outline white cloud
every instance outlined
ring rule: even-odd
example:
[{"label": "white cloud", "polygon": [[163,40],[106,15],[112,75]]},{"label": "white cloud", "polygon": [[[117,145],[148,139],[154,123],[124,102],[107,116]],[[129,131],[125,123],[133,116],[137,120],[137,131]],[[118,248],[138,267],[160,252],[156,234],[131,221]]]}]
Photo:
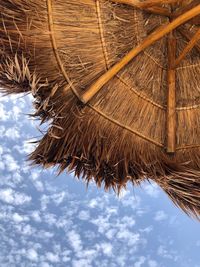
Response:
[{"label": "white cloud", "polygon": [[98,218],[94,219],[93,219],[90,221],[98,227],[99,234],[100,233],[104,233],[110,229],[110,227],[109,218],[107,216],[99,215]]},{"label": "white cloud", "polygon": [[33,182],[34,185],[37,190],[37,191],[42,192],[44,191],[44,186],[42,182],[42,181],[37,180]]},{"label": "white cloud", "polygon": [[1,171],[5,170],[5,166],[4,162],[0,162],[0,170],[3,170]]},{"label": "white cloud", "polygon": [[41,231],[38,232],[38,236],[45,239],[46,240],[51,238],[54,237],[54,233],[49,232],[41,230]]},{"label": "white cloud", "polygon": [[52,195],[51,197],[53,201],[56,205],[60,205],[64,200],[66,196],[66,193],[63,191]]},{"label": "white cloud", "polygon": [[40,177],[40,173],[36,171],[32,171],[30,177],[34,182],[36,180]]},{"label": "white cloud", "polygon": [[20,103],[17,103],[19,106],[13,106],[12,111],[12,116],[15,121],[18,121],[19,118],[22,113],[22,108],[24,107],[21,103],[21,106]]},{"label": "white cloud", "polygon": [[22,205],[27,203],[31,201],[31,196],[26,195],[23,193],[21,193],[17,192],[10,188],[5,188],[7,189],[1,189],[0,192],[0,200],[9,204],[16,205]]},{"label": "white cloud", "polygon": [[3,137],[6,130],[5,126],[2,126],[1,124],[0,129],[0,136]]},{"label": "white cloud", "polygon": [[12,176],[12,179],[15,184],[18,184],[22,182],[23,181],[23,177],[22,176],[19,172],[15,172]]},{"label": "white cloud", "polygon": [[167,249],[166,250],[165,246],[161,245],[158,247],[157,253],[158,255],[163,257],[164,258],[173,259],[173,255],[170,254],[172,253],[169,253]]},{"label": "white cloud", "polygon": [[118,211],[117,207],[113,207],[111,206],[106,208],[106,213],[109,215],[107,216],[117,215]]},{"label": "white cloud", "polygon": [[[88,205],[88,207],[93,209],[97,208],[99,210],[104,210],[104,209],[106,205],[106,203],[110,202],[109,201],[108,197],[110,196],[107,194],[105,194],[100,197],[98,196],[95,198],[90,199],[87,205]],[[114,196],[116,197],[115,194]]]},{"label": "white cloud", "polygon": [[164,211],[160,210],[162,211],[157,211],[154,217],[154,220],[157,221],[162,221],[167,219],[169,217],[167,215]]},{"label": "white cloud", "polygon": [[46,195],[42,195],[41,200],[40,198],[41,204],[41,208],[43,211],[46,210],[48,205],[50,201],[50,197]]},{"label": "white cloud", "polygon": [[158,265],[156,261],[154,260],[149,260],[148,262],[148,266],[151,267],[158,267]]},{"label": "white cloud", "polygon": [[69,232],[68,237],[69,242],[71,246],[74,250],[77,253],[82,250],[82,243],[80,235],[74,230],[73,230]]},{"label": "white cloud", "polygon": [[0,115],[1,121],[7,121],[9,118],[8,112],[6,112],[6,111],[3,104],[1,102],[0,104]]},{"label": "white cloud", "polygon": [[31,214],[32,219],[33,218],[35,222],[41,222],[42,220],[40,215],[40,211],[32,211]]},{"label": "white cloud", "polygon": [[128,225],[130,227],[134,226],[136,223],[135,219],[133,217],[129,216],[125,216],[120,219],[120,223],[123,224]]},{"label": "white cloud", "polygon": [[40,265],[40,267],[52,267],[52,265],[50,265],[50,264],[46,262],[42,262]]},{"label": "white cloud", "polygon": [[60,256],[51,252],[47,252],[46,255],[46,260],[52,262],[52,263],[56,263],[60,261],[59,257]]},{"label": "white cloud", "polygon": [[72,262],[72,266],[75,267],[92,267],[89,262],[88,259],[81,259],[77,260],[73,260]]},{"label": "white cloud", "polygon": [[148,233],[152,232],[153,228],[153,226],[148,226],[148,227],[138,230],[143,233]]},{"label": "white cloud", "polygon": [[71,256],[70,258],[71,251],[69,250],[66,250],[62,251],[62,262],[66,262],[64,263],[71,261]]},{"label": "white cloud", "polygon": [[124,207],[129,207],[133,210],[138,210],[136,209],[140,208],[141,204],[141,199],[138,195],[130,196],[129,194],[124,197],[125,198],[119,199]]},{"label": "white cloud", "polygon": [[104,242],[100,244],[101,249],[104,255],[105,254],[107,256],[111,257],[112,255],[113,248],[112,244],[107,242]]},{"label": "white cloud", "polygon": [[19,129],[17,127],[14,127],[7,129],[5,133],[5,136],[10,139],[13,140],[19,139],[20,137]]},{"label": "white cloud", "polygon": [[56,215],[51,213],[46,213],[48,214],[44,214],[43,218],[47,224],[51,225],[53,225],[51,226],[56,225],[57,221],[57,219]]},{"label": "white cloud", "polygon": [[38,259],[38,254],[36,250],[34,249],[30,249],[26,252],[26,256],[29,260],[34,261],[36,261],[37,263]]},{"label": "white cloud", "polygon": [[0,156],[4,155],[3,154],[4,149],[0,144]]},{"label": "white cloud", "polygon": [[113,228],[114,229],[109,229],[105,234],[105,236],[109,239],[113,239],[113,238],[115,235],[117,231],[117,229]]},{"label": "white cloud", "polygon": [[147,183],[146,182],[143,186],[143,188],[147,195],[151,196],[152,197],[156,198],[158,197],[160,193],[160,189],[157,184],[153,183],[152,181],[151,184]]},{"label": "white cloud", "polygon": [[5,154],[3,157],[5,165],[6,163],[7,169],[8,171],[13,172],[17,171],[21,168],[20,167],[15,159],[9,154]]},{"label": "white cloud", "polygon": [[128,246],[134,246],[139,243],[140,238],[140,234],[138,233],[134,233],[131,231],[127,229],[120,229],[120,232],[119,230],[116,236],[117,238],[125,241]]},{"label": "white cloud", "polygon": [[90,259],[90,260],[95,258],[96,257],[98,253],[97,254],[97,250],[93,249],[85,249],[81,251],[76,255],[80,258],[85,258]]},{"label": "white cloud", "polygon": [[15,226],[18,232],[23,235],[28,236],[32,236],[36,233],[36,229],[34,228],[29,224],[23,225],[25,224],[19,224]]},{"label": "white cloud", "polygon": [[22,221],[27,221],[30,219],[26,216],[23,216],[17,213],[14,213],[12,217],[13,218],[13,222],[14,221],[17,223],[24,222]]},{"label": "white cloud", "polygon": [[97,199],[93,198],[94,199],[91,199],[88,205],[90,208],[94,208],[98,206],[98,202]]},{"label": "white cloud", "polygon": [[144,256],[141,256],[138,261],[134,264],[134,267],[140,267],[145,263],[146,259]]},{"label": "white cloud", "polygon": [[86,221],[90,219],[90,215],[89,211],[83,210],[84,211],[80,211],[78,215],[78,218],[81,220]]}]

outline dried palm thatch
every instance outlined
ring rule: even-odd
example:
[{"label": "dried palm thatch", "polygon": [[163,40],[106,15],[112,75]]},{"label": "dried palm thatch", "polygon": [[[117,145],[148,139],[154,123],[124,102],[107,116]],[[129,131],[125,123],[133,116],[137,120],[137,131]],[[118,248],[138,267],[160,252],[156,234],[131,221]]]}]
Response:
[{"label": "dried palm thatch", "polygon": [[130,181],[134,184],[139,184],[147,178],[156,182],[180,208],[190,215],[199,218],[200,212],[200,40],[200,1],[182,0],[147,0],[143,1],[131,0],[0,0],[0,87],[4,94],[30,92],[34,96],[35,114],[43,122],[50,120],[51,125],[30,157],[33,162],[47,167],[58,164],[60,170],[74,170],[76,175],[82,177],[88,182],[94,179],[99,187],[103,183],[106,189],[111,187],[118,192]]}]

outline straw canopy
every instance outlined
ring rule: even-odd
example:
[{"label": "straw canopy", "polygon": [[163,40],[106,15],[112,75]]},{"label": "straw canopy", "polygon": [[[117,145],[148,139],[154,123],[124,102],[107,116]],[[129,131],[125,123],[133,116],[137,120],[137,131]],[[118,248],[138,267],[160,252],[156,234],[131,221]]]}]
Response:
[{"label": "straw canopy", "polygon": [[35,164],[40,164],[46,167],[58,165],[60,171],[73,170],[77,176],[89,181],[94,180],[99,187],[102,183],[106,189],[112,188],[118,192],[130,181],[136,185],[147,179],[156,182],[180,208],[188,214],[199,218],[200,212],[200,5],[199,0],[144,0],[37,0],[1,0],[0,5],[0,84],[1,90],[4,94],[30,92],[34,96],[35,116],[40,118],[42,123],[49,120],[50,124],[48,131],[38,143],[36,148],[29,158]]}]

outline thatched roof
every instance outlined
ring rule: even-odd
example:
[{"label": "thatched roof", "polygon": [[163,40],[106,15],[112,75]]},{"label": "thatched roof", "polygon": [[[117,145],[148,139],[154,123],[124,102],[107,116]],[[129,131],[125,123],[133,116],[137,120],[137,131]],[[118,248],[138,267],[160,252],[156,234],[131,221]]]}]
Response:
[{"label": "thatched roof", "polygon": [[183,0],[153,1],[119,0],[7,0],[0,2],[0,85],[4,93],[13,93],[30,92],[34,96],[35,114],[43,122],[49,120],[51,124],[48,131],[38,143],[37,147],[30,157],[33,162],[47,167],[58,164],[60,170],[74,170],[77,176],[83,177],[86,181],[95,180],[99,187],[103,182],[106,189],[111,187],[118,191],[129,181],[136,185],[146,179],[151,179],[161,186],[174,202],[190,215],[200,216],[200,40],[200,6],[199,1]]}]

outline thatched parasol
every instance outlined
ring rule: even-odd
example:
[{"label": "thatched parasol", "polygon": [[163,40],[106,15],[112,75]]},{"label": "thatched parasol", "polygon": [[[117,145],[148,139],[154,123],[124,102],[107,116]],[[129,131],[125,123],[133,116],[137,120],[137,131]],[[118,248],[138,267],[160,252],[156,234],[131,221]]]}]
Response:
[{"label": "thatched parasol", "polygon": [[46,167],[58,165],[60,170],[74,170],[76,175],[82,177],[88,182],[94,179],[99,187],[103,183],[106,189],[113,187],[117,192],[130,181],[134,184],[139,184],[146,179],[152,180],[162,187],[172,200],[188,214],[199,217],[200,213],[200,29],[200,0],[150,0],[141,1],[135,0],[0,0],[0,86],[5,94],[29,92],[34,96],[36,111],[34,115],[40,117],[42,122],[51,121],[48,131],[38,143],[37,147],[30,157],[33,163]]}]

